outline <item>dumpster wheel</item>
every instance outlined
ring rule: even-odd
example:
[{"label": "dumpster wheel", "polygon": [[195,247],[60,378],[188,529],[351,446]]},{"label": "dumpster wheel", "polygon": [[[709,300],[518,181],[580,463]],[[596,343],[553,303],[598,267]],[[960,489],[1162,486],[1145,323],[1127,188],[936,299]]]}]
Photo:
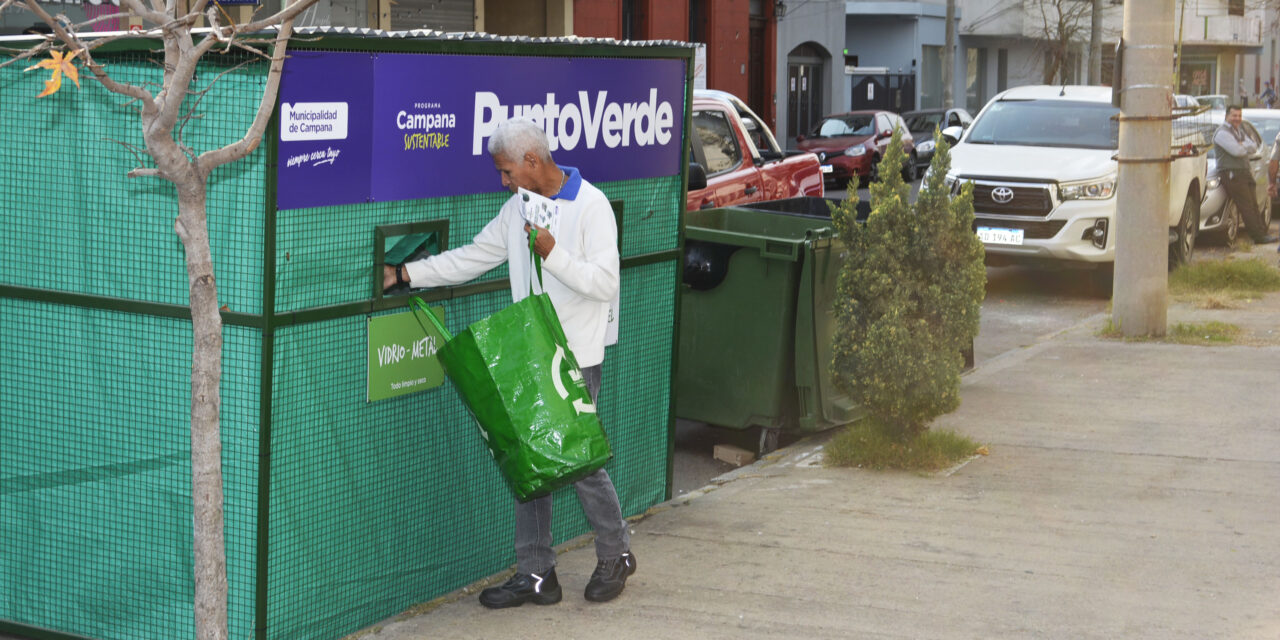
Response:
[{"label": "dumpster wheel", "polygon": [[777,450],[779,443],[780,429],[776,428],[760,427],[760,436],[758,446],[758,455],[762,456]]}]

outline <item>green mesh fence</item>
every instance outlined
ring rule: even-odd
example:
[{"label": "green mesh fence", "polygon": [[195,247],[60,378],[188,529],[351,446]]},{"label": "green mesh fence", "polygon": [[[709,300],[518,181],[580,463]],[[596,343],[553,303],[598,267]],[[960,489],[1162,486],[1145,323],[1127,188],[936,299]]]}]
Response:
[{"label": "green mesh fence", "polygon": [[[34,100],[45,78],[35,72],[22,73],[20,65],[0,69],[0,142],[5,160],[0,182],[4,213],[0,218],[0,236],[7,244],[0,253],[0,283],[130,300],[185,305],[188,297],[182,246],[174,230],[177,209],[172,185],[156,178],[128,179],[127,170],[143,165],[133,150],[143,147],[140,123],[122,98],[106,91],[98,83],[83,77],[80,90],[69,84],[55,95]],[[262,293],[262,223],[266,187],[265,153],[260,150],[241,162],[216,169],[209,183],[208,204],[211,240],[220,300],[235,312],[260,313]],[[205,83],[226,72],[199,105],[200,118],[187,122],[184,141],[202,151],[232,141],[249,126],[263,82],[263,64],[233,69],[243,58],[224,59],[212,57],[198,81]],[[114,78],[145,86],[160,79],[160,66],[140,55],[107,58]]]},{"label": "green mesh fence", "polygon": [[[0,297],[0,338],[3,342],[0,451],[0,619],[100,638],[192,638],[190,451],[190,322],[165,318]],[[229,326],[224,333],[224,371],[222,420],[230,624],[237,637],[248,637],[252,630],[257,459],[258,387],[261,333]]]},{"label": "green mesh fence", "polygon": [[[191,337],[182,247],[173,229],[177,201],[167,182],[123,175],[141,162],[128,147],[142,145],[136,114],[92,80],[37,101],[43,78],[10,65],[0,74],[0,336],[0,630],[109,639],[193,637],[189,423]],[[275,212],[268,200],[274,174],[266,145],[243,162],[217,170],[210,181],[208,209],[220,303],[226,304],[222,385],[222,433],[231,638],[336,638],[511,565],[512,497],[459,398],[450,385],[374,403],[365,402],[368,318],[403,309],[371,297],[375,227],[445,218],[451,247],[466,243],[497,212],[507,193]],[[597,184],[620,211],[623,268],[619,344],[608,348],[599,410],[616,456],[608,465],[626,514],[637,513],[665,497],[682,181],[677,177]],[[265,65],[218,57],[201,69],[198,84],[222,75],[184,131],[184,141],[199,152],[236,139],[249,124],[263,83]],[[438,302],[455,331],[510,304],[504,266],[481,278],[494,286]],[[590,530],[570,488],[560,493],[552,532],[557,543]],[[159,67],[141,52],[106,58],[115,77],[135,83],[157,82]]]}]

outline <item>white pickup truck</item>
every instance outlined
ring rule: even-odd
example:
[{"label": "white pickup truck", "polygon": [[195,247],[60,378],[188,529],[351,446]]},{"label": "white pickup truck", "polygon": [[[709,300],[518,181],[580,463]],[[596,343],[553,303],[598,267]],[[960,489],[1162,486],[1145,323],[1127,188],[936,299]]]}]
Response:
[{"label": "white pickup truck", "polygon": [[[1083,86],[1027,86],[1004,91],[989,102],[951,151],[951,166],[945,181],[953,191],[963,182],[974,182],[975,230],[984,244],[989,265],[1021,263],[1065,267],[1094,267],[1101,281],[1110,282],[1116,247],[1115,235],[1118,129],[1111,88]],[[1169,265],[1185,263],[1194,249],[1206,176],[1203,130],[1174,125],[1168,220],[1170,231]],[[1199,142],[1198,146],[1177,149],[1187,142]]]}]

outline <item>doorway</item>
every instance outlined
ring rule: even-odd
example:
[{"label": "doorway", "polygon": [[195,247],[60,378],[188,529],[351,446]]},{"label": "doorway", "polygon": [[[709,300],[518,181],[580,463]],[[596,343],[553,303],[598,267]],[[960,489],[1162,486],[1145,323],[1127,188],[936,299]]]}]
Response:
[{"label": "doorway", "polygon": [[795,48],[788,56],[787,105],[787,135],[789,140],[793,140],[797,134],[809,133],[824,114],[824,103],[823,80],[826,61],[829,57],[822,48],[814,43],[805,43]]}]

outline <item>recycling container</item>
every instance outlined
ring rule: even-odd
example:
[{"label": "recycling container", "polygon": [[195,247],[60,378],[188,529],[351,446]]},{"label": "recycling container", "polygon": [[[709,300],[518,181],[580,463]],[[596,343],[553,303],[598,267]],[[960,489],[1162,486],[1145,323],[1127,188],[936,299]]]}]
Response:
[{"label": "recycling container", "polygon": [[818,431],[850,422],[860,416],[857,406],[835,388],[829,371],[834,325],[833,304],[844,245],[839,241],[824,198],[803,197],[749,205],[687,212],[684,279],[681,293],[675,399],[677,417],[734,429]]}]

